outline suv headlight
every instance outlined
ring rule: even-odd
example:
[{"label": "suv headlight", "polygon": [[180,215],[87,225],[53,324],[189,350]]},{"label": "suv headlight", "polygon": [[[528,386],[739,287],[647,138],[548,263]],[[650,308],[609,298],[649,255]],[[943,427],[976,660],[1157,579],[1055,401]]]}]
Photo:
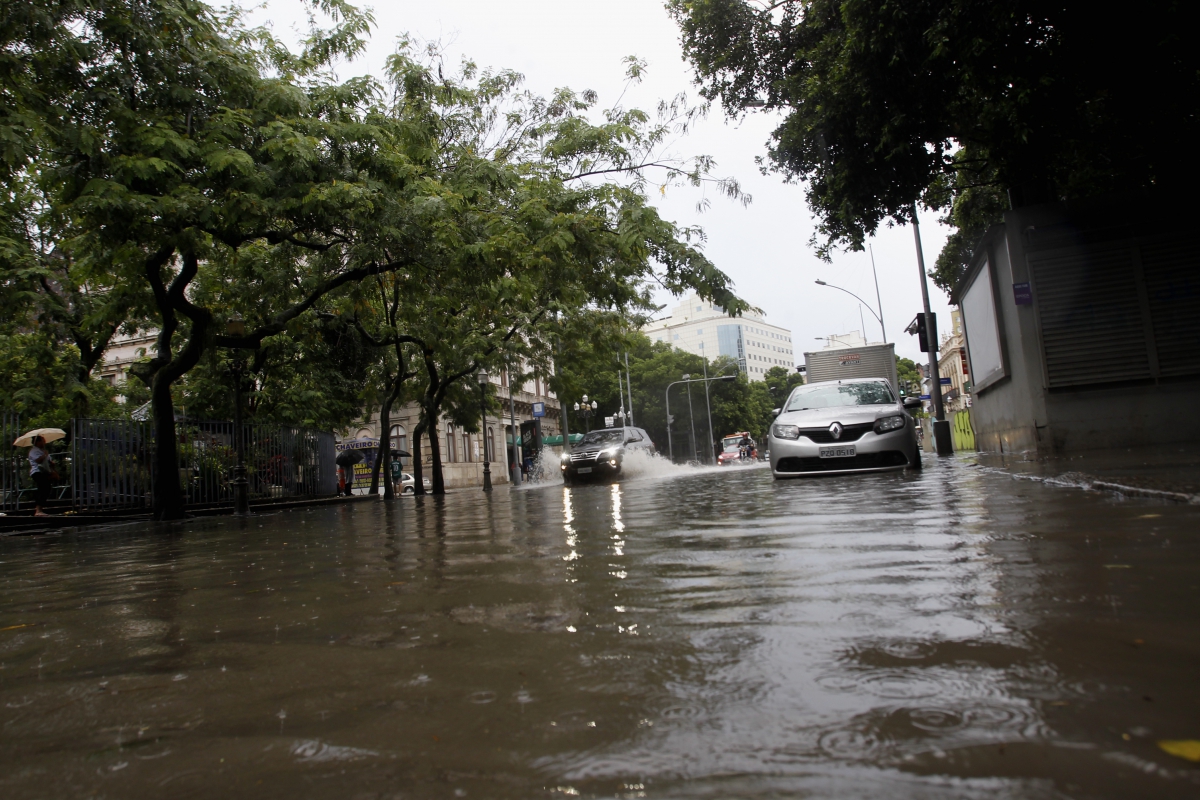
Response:
[{"label": "suv headlight", "polygon": [[564,463],[571,461],[571,453],[563,453],[560,460]]},{"label": "suv headlight", "polygon": [[876,433],[882,433],[903,428],[906,424],[904,415],[897,415],[877,419],[873,428]]},{"label": "suv headlight", "polygon": [[613,447],[602,450],[599,454],[599,458],[608,458],[615,457],[621,449],[618,447]]},{"label": "suv headlight", "polygon": [[781,439],[790,439],[794,440],[799,438],[799,427],[794,425],[786,425],[776,424],[772,426],[772,435]]}]

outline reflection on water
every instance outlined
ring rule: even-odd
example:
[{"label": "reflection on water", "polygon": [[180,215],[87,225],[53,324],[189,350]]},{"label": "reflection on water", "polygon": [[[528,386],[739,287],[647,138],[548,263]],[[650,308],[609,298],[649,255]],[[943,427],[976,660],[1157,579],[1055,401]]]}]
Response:
[{"label": "reflection on water", "polygon": [[[1198,771],[1157,751],[1154,739],[1196,736],[1196,636],[1179,589],[1155,584],[1140,570],[1166,569],[1175,588],[1197,582],[1194,510],[1128,503],[1008,480],[960,461],[934,464],[923,473],[773,483],[765,468],[695,470],[658,461],[640,464],[619,484],[457,494],[83,535],[0,541],[0,731],[0,785],[6,797],[211,795],[485,797],[573,796],[638,797],[994,797],[1195,796]],[[1154,651],[1154,635],[1172,647]]]}]

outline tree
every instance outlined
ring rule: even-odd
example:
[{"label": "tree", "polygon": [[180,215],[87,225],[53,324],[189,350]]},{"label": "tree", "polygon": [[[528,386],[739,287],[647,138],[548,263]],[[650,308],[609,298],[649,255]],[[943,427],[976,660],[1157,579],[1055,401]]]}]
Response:
[{"label": "tree", "polygon": [[[51,195],[64,220],[69,218],[76,252],[108,267],[112,284],[142,299],[158,331],[157,353],[136,373],[150,387],[157,441],[155,514],[166,519],[183,515],[183,496],[176,474],[173,388],[213,346],[257,349],[266,339],[286,332],[331,292],[366,277],[399,268],[411,254],[386,259],[384,245],[396,247],[395,225],[421,187],[410,152],[422,149],[417,127],[382,117],[371,104],[377,87],[372,81],[335,82],[324,70],[332,58],[357,54],[370,19],[352,7],[333,0],[318,4],[339,22],[332,31],[317,31],[296,57],[261,32],[245,31],[236,16],[218,17],[195,0],[150,0],[137,6],[113,4],[76,20],[90,47],[84,78],[64,96],[52,140],[55,158],[43,168],[55,182]],[[219,322],[233,310],[244,314],[249,330],[243,335],[221,335]]]},{"label": "tree", "polygon": [[[1020,0],[983,4],[952,0],[885,3],[856,0],[669,0],[668,7],[681,26],[684,49],[707,98],[719,98],[728,113],[738,117],[755,104],[785,112],[769,147],[770,164],[790,179],[805,181],[809,205],[820,222],[814,242],[823,255],[836,245],[859,249],[884,220],[909,221],[916,201],[937,208],[975,188],[985,190],[983,219],[996,199],[1016,205],[1116,192],[1135,197],[1147,191],[1183,192],[1196,183],[1199,162],[1194,144],[1200,129],[1200,53],[1190,40],[1190,7],[1172,0],[1156,0],[1123,14],[1102,14],[1086,3],[1049,4]],[[977,219],[970,207],[950,215],[954,225]],[[952,241],[944,266],[948,269],[965,243]],[[967,241],[977,227],[960,227]]]}]

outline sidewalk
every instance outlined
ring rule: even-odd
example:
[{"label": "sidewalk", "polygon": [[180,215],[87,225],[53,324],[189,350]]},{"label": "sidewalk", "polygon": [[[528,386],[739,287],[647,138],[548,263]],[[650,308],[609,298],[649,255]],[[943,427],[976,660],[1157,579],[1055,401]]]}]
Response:
[{"label": "sidewalk", "polygon": [[1001,468],[1017,474],[1098,491],[1109,491],[1132,496],[1148,497],[1183,503],[1200,504],[1200,448],[1174,445],[1112,450],[1100,450],[1059,457],[1040,457],[1024,454],[972,453],[982,465]]},{"label": "sidewalk", "polygon": [[[22,535],[52,531],[72,530],[152,521],[151,513],[145,511],[132,513],[110,512],[92,514],[52,513],[48,516],[36,517],[29,510],[0,516],[0,536]],[[251,514],[261,514],[307,506],[326,505],[365,502],[381,499],[382,496],[357,495],[350,497],[338,496],[269,502],[256,502],[251,504]],[[189,518],[197,518],[232,514],[233,509],[229,506],[188,509]]]}]

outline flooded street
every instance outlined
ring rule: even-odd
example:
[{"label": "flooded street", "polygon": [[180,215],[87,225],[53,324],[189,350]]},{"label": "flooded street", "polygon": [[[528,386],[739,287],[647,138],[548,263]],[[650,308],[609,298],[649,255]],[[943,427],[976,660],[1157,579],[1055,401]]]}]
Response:
[{"label": "flooded street", "polygon": [[1159,740],[1200,739],[1200,507],[1121,498],[1015,478],[966,458],[927,459],[925,471],[775,483],[764,468],[666,469],[622,484],[471,492],[290,511],[246,520],[218,518],[0,541],[0,795],[7,797],[206,797],[450,798],[605,797],[1073,798],[1200,797],[1200,765],[1162,751]]}]

